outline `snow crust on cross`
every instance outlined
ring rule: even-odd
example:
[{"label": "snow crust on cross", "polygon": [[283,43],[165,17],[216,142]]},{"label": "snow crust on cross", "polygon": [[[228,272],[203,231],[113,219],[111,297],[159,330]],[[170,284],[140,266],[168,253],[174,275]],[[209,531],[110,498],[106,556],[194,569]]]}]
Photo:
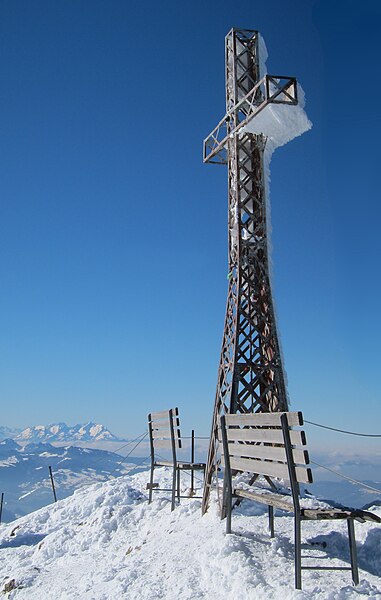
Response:
[{"label": "snow crust on cross", "polygon": [[[297,105],[269,103],[264,110],[257,114],[241,129],[240,133],[249,133],[262,134],[267,137],[266,148],[265,154],[269,160],[275,149],[282,146],[311,129],[312,125],[304,109],[305,105],[305,95],[301,85],[297,83],[298,101]],[[260,76],[262,78],[268,73],[266,65],[268,54],[263,37],[259,33],[259,54]]]}]

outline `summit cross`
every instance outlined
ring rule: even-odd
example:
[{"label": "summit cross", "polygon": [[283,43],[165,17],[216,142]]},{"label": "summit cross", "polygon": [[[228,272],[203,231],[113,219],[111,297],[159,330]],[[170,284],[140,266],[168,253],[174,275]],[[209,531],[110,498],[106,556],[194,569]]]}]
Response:
[{"label": "summit cross", "polygon": [[226,98],[226,114],[204,142],[204,162],[228,165],[228,291],[225,321],[206,471],[202,511],[208,508],[211,485],[219,463],[218,424],[219,416],[224,413],[243,413],[287,411],[288,405],[283,366],[273,305],[269,271],[264,154],[267,139],[264,133],[250,133],[250,125],[269,104],[298,104],[297,83],[294,77],[271,76],[262,72],[261,55],[261,38],[256,30],[232,29],[225,38]]}]

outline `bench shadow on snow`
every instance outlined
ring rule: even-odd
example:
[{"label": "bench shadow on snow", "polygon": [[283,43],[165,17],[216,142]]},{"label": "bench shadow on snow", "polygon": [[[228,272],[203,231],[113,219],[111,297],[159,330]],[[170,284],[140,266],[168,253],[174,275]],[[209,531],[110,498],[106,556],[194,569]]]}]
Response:
[{"label": "bench shadow on snow", "polygon": [[[347,530],[345,526],[342,533],[334,530],[328,534],[320,534],[306,539],[306,543],[302,543],[302,556],[303,564],[323,564],[331,559],[337,559],[350,565],[350,559]],[[294,552],[293,536],[289,537],[277,531],[277,519],[282,515],[282,511],[277,511],[275,521],[275,538],[272,539],[244,529],[240,531],[238,527],[234,532],[234,515],[247,516],[256,516],[265,515],[267,510],[263,507],[250,502],[251,506],[243,503],[233,511],[233,533],[249,540],[267,546],[274,544],[282,548],[282,552],[286,558],[293,560]],[[381,528],[377,527],[369,530],[363,543],[356,540],[358,564],[359,568],[377,576],[381,575]]]},{"label": "bench shadow on snow", "polygon": [[34,534],[30,533],[30,534],[21,535],[14,538],[15,539],[7,540],[3,541],[0,545],[0,549],[16,547],[25,546],[33,546],[37,544],[45,538],[47,534]]},{"label": "bench shadow on snow", "polygon": [[[364,544],[356,541],[358,561],[359,568],[376,576],[380,576],[381,570],[381,528],[374,528],[368,531]],[[318,535],[312,538],[308,538],[308,545],[302,545],[306,548],[317,547],[316,549],[321,548],[329,558],[337,558],[350,564],[350,560],[348,542],[348,538],[346,534],[339,532],[331,532],[330,534],[324,535]]]},{"label": "bench shadow on snow", "polygon": [[[320,564],[329,567],[329,561],[332,559],[338,559],[342,563],[346,563],[350,567],[350,559],[348,541],[347,535],[337,532],[331,532],[330,534],[324,535],[318,535],[312,538],[308,538],[306,543],[302,543],[302,561],[304,565],[314,564],[315,565]],[[376,576],[380,576],[381,570],[381,529],[373,529],[368,532],[366,540],[363,544],[356,542],[357,548],[358,565],[360,569]],[[260,534],[245,530],[232,532],[236,538],[241,539],[240,546],[235,548],[242,551],[249,556],[251,552],[242,541],[242,539],[262,545],[270,548],[273,544],[282,549],[282,553],[284,557],[290,560],[294,560],[294,547],[293,540],[283,534],[275,534],[275,538],[266,539]]]}]

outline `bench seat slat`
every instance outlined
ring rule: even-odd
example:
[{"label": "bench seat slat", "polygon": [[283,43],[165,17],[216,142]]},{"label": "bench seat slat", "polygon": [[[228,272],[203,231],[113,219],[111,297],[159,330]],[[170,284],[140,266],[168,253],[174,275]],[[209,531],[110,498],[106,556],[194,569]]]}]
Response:
[{"label": "bench seat slat", "polygon": [[[177,461],[176,464],[178,468],[185,470],[204,470],[206,465],[204,464],[206,463],[195,463],[183,461]],[[166,466],[173,467],[173,461],[168,460],[163,460],[159,459],[161,460],[155,461],[155,466]]]},{"label": "bench seat slat", "polygon": [[237,488],[233,490],[233,496],[245,498],[265,504],[290,512],[294,512],[294,509],[291,498],[288,500],[279,493],[264,492],[262,493]]},{"label": "bench seat slat", "polygon": [[320,520],[343,519],[353,518],[361,522],[370,521],[378,523],[381,523],[381,518],[376,514],[357,509],[343,508],[344,509],[336,508],[330,509],[301,509],[301,517],[308,520]]},{"label": "bench seat slat", "polygon": [[[283,413],[281,411],[276,413],[269,413],[239,414],[226,414],[225,417],[227,426],[241,425],[262,426],[281,426],[280,418]],[[288,426],[299,426],[303,425],[303,417],[301,412],[288,412],[287,415]]]},{"label": "bench seat slat", "polygon": [[180,469],[188,470],[186,469],[193,470],[204,470],[206,465],[204,464],[206,463],[195,463],[183,461],[179,461],[178,460],[177,465]]},{"label": "bench seat slat", "polygon": [[[301,509],[301,515],[303,519],[310,520],[335,520],[352,518],[361,522],[368,521],[377,523],[381,523],[381,518],[376,514],[366,511],[354,509],[329,508],[331,509]],[[283,496],[279,492],[274,493],[265,491],[263,492],[258,492],[251,490],[247,490],[236,488],[233,491],[233,496],[249,499],[260,503],[269,505],[290,512],[294,512],[294,509],[291,497]]]}]

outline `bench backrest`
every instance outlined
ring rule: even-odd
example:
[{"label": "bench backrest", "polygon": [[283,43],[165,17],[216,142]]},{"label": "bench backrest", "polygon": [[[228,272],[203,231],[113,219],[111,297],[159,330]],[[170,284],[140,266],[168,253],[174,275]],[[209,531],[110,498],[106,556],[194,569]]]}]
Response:
[{"label": "bench backrest", "polygon": [[291,427],[303,425],[302,412],[288,412],[284,413],[227,414],[220,417],[220,429],[219,436],[223,445],[223,452],[222,461],[224,466],[233,471],[246,472],[271,478],[280,478],[290,481],[293,494],[299,495],[299,483],[312,483],[312,470],[306,466],[309,464],[309,456],[305,448],[306,440],[304,431],[298,430],[291,430]]},{"label": "bench backrest", "polygon": [[179,414],[178,407],[169,410],[148,414],[148,427],[151,450],[151,458],[153,459],[156,450],[170,450],[174,461],[176,460],[176,450],[181,447],[181,440]]}]

